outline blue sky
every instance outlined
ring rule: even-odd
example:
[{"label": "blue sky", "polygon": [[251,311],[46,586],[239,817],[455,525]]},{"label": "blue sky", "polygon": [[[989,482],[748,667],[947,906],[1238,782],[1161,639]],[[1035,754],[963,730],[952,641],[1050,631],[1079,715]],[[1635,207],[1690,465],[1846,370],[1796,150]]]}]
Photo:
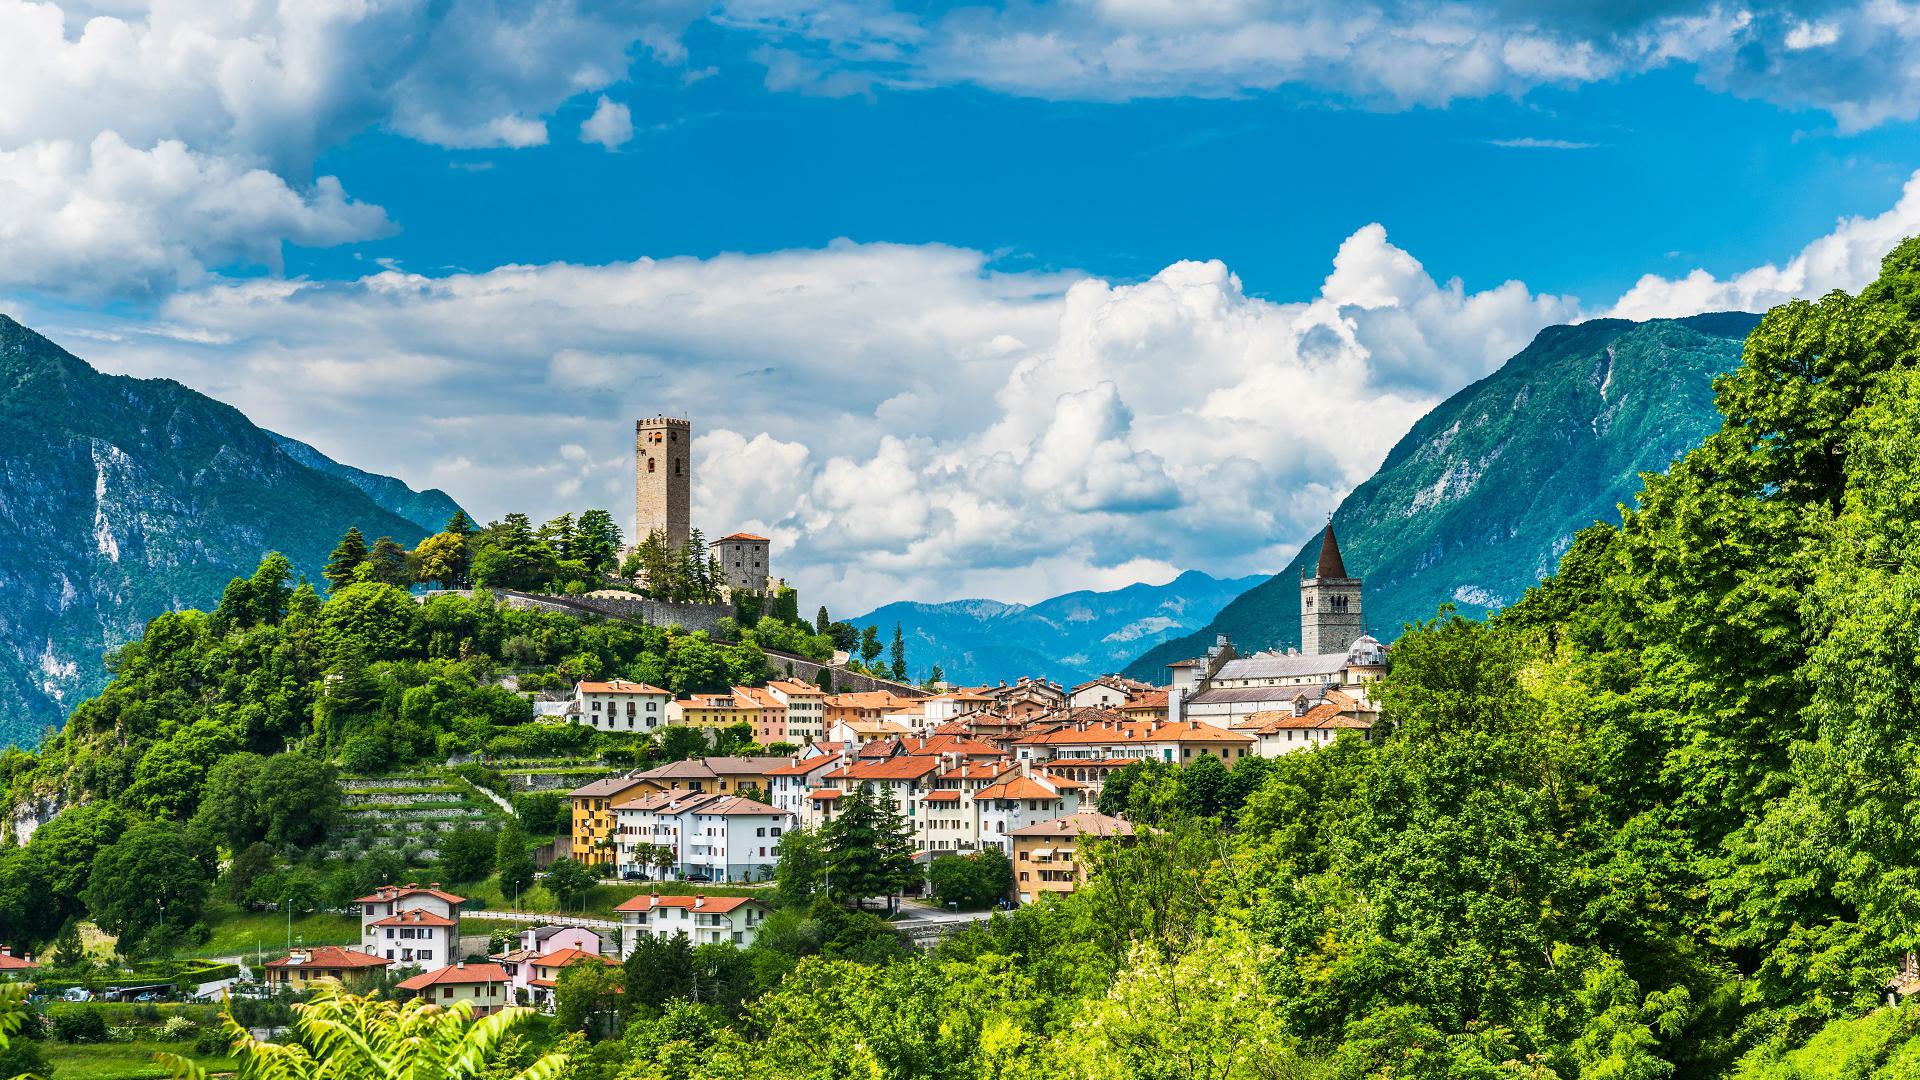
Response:
[{"label": "blue sky", "polygon": [[1200,569],[1229,575],[1276,568],[1419,415],[1558,321],[1750,308],[1864,283],[1890,244],[1920,228],[1920,11],[1874,0],[1787,5],[1655,0],[1591,11],[1551,0],[1453,3],[1244,0],[1106,0],[894,7],[885,0],[638,0],[628,3],[382,0],[351,8],[295,9],[180,0],[162,7],[0,0],[0,306],[107,370],[180,379],[344,460],[446,489],[482,516],[629,506],[631,419],[665,409],[696,418],[696,516],[710,534],[750,528],[775,537],[777,567],[838,610],[981,594],[1017,601]]}]

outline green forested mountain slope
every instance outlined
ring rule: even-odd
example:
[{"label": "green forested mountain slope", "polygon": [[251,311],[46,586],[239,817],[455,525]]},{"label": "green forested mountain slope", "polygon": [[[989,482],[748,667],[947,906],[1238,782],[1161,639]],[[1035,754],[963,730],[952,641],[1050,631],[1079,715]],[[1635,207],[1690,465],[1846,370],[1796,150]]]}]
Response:
[{"label": "green forested mountain slope", "polygon": [[334,460],[310,445],[294,438],[269,432],[280,448],[296,460],[323,473],[346,480],[362,491],[378,505],[431,533],[440,529],[460,507],[447,493],[437,488],[417,491],[399,479],[369,472]]},{"label": "green forested mountain slope", "polygon": [[[1431,616],[1442,602],[1476,614],[1509,605],[1552,569],[1578,530],[1598,520],[1618,521],[1617,504],[1630,501],[1644,471],[1661,471],[1720,424],[1710,380],[1738,364],[1742,341],[1760,316],[1724,313],[1638,323],[1612,318],[1549,328],[1496,372],[1457,393],[1419,421],[1389,454],[1376,474],[1344,499],[1332,518],[1349,570],[1366,578],[1365,603],[1373,633],[1390,640],[1405,622]],[[1298,645],[1298,578],[1316,546],[1308,543],[1285,570],[1227,604],[1204,629],[1153,648],[1128,667],[1128,674],[1159,681],[1167,663],[1199,654],[1215,635],[1226,634],[1242,649]]]},{"label": "green forested mountain slope", "polygon": [[31,741],[106,683],[105,652],[137,636],[146,619],[177,607],[211,607],[233,575],[249,573],[267,549],[283,550],[299,571],[315,576],[343,531],[350,525],[411,544],[430,531],[380,506],[356,485],[300,463],[238,411],[172,381],[106,376],[13,319],[0,315],[0,744]]}]

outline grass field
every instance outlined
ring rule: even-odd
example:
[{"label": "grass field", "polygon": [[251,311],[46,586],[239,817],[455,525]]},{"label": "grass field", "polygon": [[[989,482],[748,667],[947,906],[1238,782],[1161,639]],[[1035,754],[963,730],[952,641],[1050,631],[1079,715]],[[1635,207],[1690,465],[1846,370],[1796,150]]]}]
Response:
[{"label": "grass field", "polygon": [[[218,903],[207,906],[206,915],[212,934],[207,942],[181,954],[189,957],[252,956],[257,948],[263,948],[270,958],[284,953],[288,935],[288,925],[285,915],[275,912],[250,912],[229,904]],[[359,919],[325,912],[293,916],[290,931],[296,941],[305,945],[341,945],[357,943],[360,933]]]},{"label": "grass field", "polygon": [[193,1056],[191,1043],[140,1040],[122,1043],[65,1044],[49,1041],[41,1044],[57,1080],[146,1080],[173,1076],[172,1070],[156,1061],[154,1055],[160,1051],[191,1057],[211,1073],[231,1072],[235,1063],[229,1058],[220,1057],[206,1058]]}]

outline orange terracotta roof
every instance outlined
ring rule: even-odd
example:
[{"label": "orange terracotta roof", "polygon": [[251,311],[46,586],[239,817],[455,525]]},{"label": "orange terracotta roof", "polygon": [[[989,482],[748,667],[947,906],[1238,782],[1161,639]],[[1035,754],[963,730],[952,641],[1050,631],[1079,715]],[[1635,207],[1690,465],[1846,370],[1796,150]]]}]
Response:
[{"label": "orange terracotta roof", "polygon": [[618,912],[646,912],[659,908],[682,908],[703,913],[728,913],[745,904],[764,904],[755,898],[734,896],[678,896],[643,895],[633,897],[613,909]]},{"label": "orange terracotta roof", "polygon": [[392,916],[377,920],[368,925],[377,927],[416,926],[445,928],[458,926],[457,921],[423,909],[409,909]]},{"label": "orange terracotta roof", "polygon": [[1254,741],[1252,736],[1200,722],[1161,723],[1148,737],[1152,741],[1195,742],[1216,742],[1241,743]]},{"label": "orange terracotta roof", "polygon": [[746,541],[770,543],[769,538],[750,533],[740,532],[722,538],[716,542]]},{"label": "orange terracotta roof", "polygon": [[581,682],[576,689],[583,693],[615,693],[671,696],[669,691],[644,683],[617,679],[605,682]]},{"label": "orange terracotta roof", "polygon": [[397,988],[416,992],[433,986],[466,984],[507,983],[511,978],[499,963],[471,963],[461,962],[414,976],[397,984]]},{"label": "orange terracotta roof", "polygon": [[[360,969],[389,966],[391,961],[371,954],[337,946],[317,946],[265,963],[266,968],[333,969]],[[294,956],[304,953],[306,959],[296,962]]]},{"label": "orange terracotta roof", "polygon": [[1077,790],[1083,785],[1063,778],[1015,775],[1004,778],[983,789],[975,795],[976,800],[997,799],[1056,799],[1071,791]]},{"label": "orange terracotta roof", "polygon": [[957,802],[961,800],[963,793],[954,789],[943,789],[925,793],[921,798],[921,802]]},{"label": "orange terracotta roof", "polygon": [[876,761],[863,761],[828,774],[824,779],[832,780],[841,779],[859,781],[917,779],[940,769],[941,763],[938,758],[919,756],[900,756]]},{"label": "orange terracotta roof", "polygon": [[14,956],[10,950],[0,950],[0,971],[13,971],[35,969],[38,965],[32,961],[30,957]]},{"label": "orange terracotta roof", "polygon": [[412,884],[404,886],[382,886],[373,894],[358,898],[353,902],[357,904],[385,902],[390,902],[412,895],[425,895],[434,897],[453,905],[464,903],[465,898],[443,891],[437,887],[437,882],[424,889]]},{"label": "orange terracotta roof", "polygon": [[841,798],[846,793],[838,789],[820,789],[809,794],[809,798],[816,801],[821,800],[829,800]]},{"label": "orange terracotta roof", "polygon": [[536,958],[532,962],[534,966],[546,968],[560,968],[581,959],[599,960],[610,966],[617,966],[620,960],[572,947],[566,947]]},{"label": "orange terracotta roof", "polygon": [[777,776],[805,776],[823,767],[832,766],[837,767],[842,764],[841,759],[832,754],[823,754],[810,758],[796,760],[791,764],[768,770],[765,774],[770,777]]}]

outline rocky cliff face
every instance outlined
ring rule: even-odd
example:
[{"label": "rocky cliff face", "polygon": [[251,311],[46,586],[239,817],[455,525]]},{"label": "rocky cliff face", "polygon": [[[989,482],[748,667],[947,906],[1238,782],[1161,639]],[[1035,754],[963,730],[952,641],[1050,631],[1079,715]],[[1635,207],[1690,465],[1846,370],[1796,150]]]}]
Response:
[{"label": "rocky cliff face", "polygon": [[[1365,608],[1371,633],[1389,641],[1407,621],[1431,617],[1443,602],[1475,615],[1508,605],[1555,566],[1576,532],[1598,520],[1619,521],[1617,507],[1640,488],[1639,473],[1663,470],[1720,426],[1711,386],[1713,376],[1737,366],[1745,337],[1760,316],[1723,313],[1641,323],[1607,319],[1549,328],[1498,371],[1461,391],[1429,413],[1393,449],[1376,474],[1345,498],[1332,518],[1349,571],[1366,580]],[[1241,650],[1299,645],[1299,576],[1317,546],[1309,543],[1286,569],[1235,599],[1199,632],[1161,643],[1128,666],[1129,675],[1164,680],[1166,664],[1200,654],[1216,634],[1227,634]]]},{"label": "rocky cliff face", "polygon": [[428,530],[384,508],[354,484],[297,460],[238,411],[171,381],[105,376],[43,337],[0,314],[0,744],[34,741],[75,703],[98,692],[106,680],[105,654],[135,636],[148,618],[172,608],[213,605],[232,576],[249,573],[264,552],[280,549],[306,574],[316,577],[332,546],[349,525],[411,544]]}]

